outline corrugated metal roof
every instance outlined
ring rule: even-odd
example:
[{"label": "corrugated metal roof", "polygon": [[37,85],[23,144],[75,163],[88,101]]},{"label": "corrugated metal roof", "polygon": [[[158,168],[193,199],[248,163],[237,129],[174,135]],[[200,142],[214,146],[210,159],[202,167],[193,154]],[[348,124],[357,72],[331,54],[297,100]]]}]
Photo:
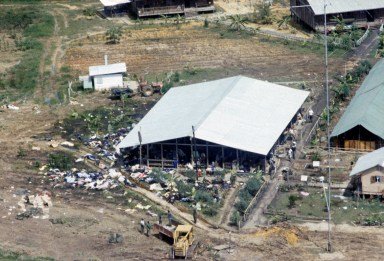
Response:
[{"label": "corrugated metal roof", "polygon": [[103,5],[104,6],[114,6],[119,4],[123,4],[130,3],[134,0],[100,0],[100,1]]},{"label": "corrugated metal roof", "polygon": [[368,169],[372,168],[376,166],[380,166],[384,167],[384,147],[380,149],[376,150],[365,155],[360,157],[352,170],[349,176],[353,176],[362,172]]},{"label": "corrugated metal roof", "polygon": [[118,148],[131,147],[139,145],[138,133],[141,129],[142,144],[146,144],[179,138],[192,136],[192,126],[194,126],[196,138],[218,144],[263,155],[267,154],[307,97],[309,92],[295,89],[242,76],[237,76],[223,79],[180,87],[170,89],[163,97],[133,129],[118,146]]},{"label": "corrugated metal roof", "polygon": [[[326,0],[326,14],[334,14],[347,12],[360,11],[384,8],[384,0]],[[312,9],[316,15],[324,15],[324,0],[307,0]]]},{"label": "corrugated metal roof", "polygon": [[92,76],[110,74],[119,73],[123,73],[127,71],[126,64],[124,63],[115,63],[117,64],[113,64],[94,66],[90,66],[89,69],[89,75]]},{"label": "corrugated metal roof", "polygon": [[344,113],[332,132],[331,137],[337,136],[359,125],[360,125],[372,133],[384,139],[384,79],[383,75],[384,71],[384,59],[381,59],[371,70],[369,74],[363,82],[361,86],[358,90]]}]

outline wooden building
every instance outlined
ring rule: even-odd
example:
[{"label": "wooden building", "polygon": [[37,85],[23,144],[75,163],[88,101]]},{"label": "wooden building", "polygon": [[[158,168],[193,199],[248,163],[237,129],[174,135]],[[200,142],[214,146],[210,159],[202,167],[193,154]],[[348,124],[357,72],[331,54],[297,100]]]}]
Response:
[{"label": "wooden building", "polygon": [[347,24],[353,24],[359,27],[365,26],[370,23],[375,24],[380,24],[382,19],[384,19],[384,0],[352,0],[354,1],[346,0],[327,0],[326,8],[324,8],[324,2],[321,0],[290,0],[291,11],[291,15],[294,21],[317,31],[324,31],[324,13],[326,13],[327,21],[327,27],[335,26],[337,22],[333,18],[338,17],[336,18],[341,19]]},{"label": "wooden building", "polygon": [[355,184],[355,192],[364,195],[371,195],[384,196],[384,148],[374,151],[363,156],[359,158],[356,164],[349,175],[352,177],[353,184]]},{"label": "wooden building", "polygon": [[384,59],[377,62],[363,82],[340,119],[334,128],[331,135],[331,143],[337,147],[347,149],[353,149],[371,151],[379,148],[384,147],[384,80],[383,76],[384,70]]},{"label": "wooden building", "polygon": [[196,12],[205,12],[214,11],[215,9],[213,4],[213,0],[135,0],[132,4],[131,9],[137,17],[145,17],[165,15],[172,15],[177,14],[184,15],[187,11],[191,9]]},{"label": "wooden building", "polygon": [[213,0],[100,0],[104,7],[103,12],[105,16],[110,17],[125,15],[130,11],[137,17],[148,17],[166,15],[184,15],[188,12],[192,12],[196,13],[203,12],[211,12],[215,11],[214,2]]}]

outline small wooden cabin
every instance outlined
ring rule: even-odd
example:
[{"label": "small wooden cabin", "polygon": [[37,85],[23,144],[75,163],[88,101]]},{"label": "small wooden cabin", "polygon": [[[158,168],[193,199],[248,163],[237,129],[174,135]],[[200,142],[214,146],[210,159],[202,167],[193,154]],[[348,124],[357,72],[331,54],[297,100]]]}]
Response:
[{"label": "small wooden cabin", "polygon": [[355,166],[351,171],[350,176],[355,179],[355,184],[357,185],[356,190],[359,194],[368,195],[373,195],[384,196],[384,148],[374,151],[363,156],[359,158]]}]

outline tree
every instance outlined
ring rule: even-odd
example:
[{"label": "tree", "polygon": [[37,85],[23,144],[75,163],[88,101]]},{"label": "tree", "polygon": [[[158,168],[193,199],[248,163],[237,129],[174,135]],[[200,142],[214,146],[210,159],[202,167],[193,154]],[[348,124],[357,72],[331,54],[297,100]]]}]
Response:
[{"label": "tree", "polygon": [[248,22],[247,19],[239,15],[231,15],[233,16],[229,16],[228,19],[231,22],[230,27],[231,28],[235,30],[235,31],[239,31],[245,28],[245,24],[249,23]]},{"label": "tree", "polygon": [[122,29],[121,27],[113,26],[107,30],[106,35],[108,42],[109,43],[116,44],[120,42],[120,38],[122,35]]},{"label": "tree", "polygon": [[286,29],[288,28],[288,24],[291,20],[291,16],[289,15],[285,16],[283,16],[282,19],[281,18],[278,22],[278,28],[281,28],[281,26],[284,26],[285,30]]},{"label": "tree", "polygon": [[271,7],[269,3],[264,3],[264,2],[257,5],[255,5],[254,15],[255,17],[255,21],[262,24],[271,24],[273,23],[272,12]]}]

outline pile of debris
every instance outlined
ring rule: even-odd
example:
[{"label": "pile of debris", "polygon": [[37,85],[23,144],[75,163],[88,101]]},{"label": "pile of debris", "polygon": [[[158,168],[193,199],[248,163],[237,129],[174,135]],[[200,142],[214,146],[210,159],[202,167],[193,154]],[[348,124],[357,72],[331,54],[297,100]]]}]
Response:
[{"label": "pile of debris", "polygon": [[18,205],[22,212],[18,214],[17,213],[16,219],[21,220],[32,217],[35,218],[48,219],[49,217],[49,210],[52,206],[51,196],[50,192],[46,191],[42,191],[44,192],[39,193],[36,195],[23,195],[18,203]]},{"label": "pile of debris", "polygon": [[135,185],[131,182],[120,172],[113,169],[109,169],[107,173],[103,174],[102,172],[88,172],[85,170],[80,170],[74,169],[66,171],[61,171],[58,169],[50,169],[44,174],[51,180],[57,182],[63,181],[65,183],[59,183],[54,186],[55,188],[60,186],[65,187],[79,188],[91,189],[100,190],[108,189],[112,189],[116,187],[120,184],[127,185],[134,187]]}]

